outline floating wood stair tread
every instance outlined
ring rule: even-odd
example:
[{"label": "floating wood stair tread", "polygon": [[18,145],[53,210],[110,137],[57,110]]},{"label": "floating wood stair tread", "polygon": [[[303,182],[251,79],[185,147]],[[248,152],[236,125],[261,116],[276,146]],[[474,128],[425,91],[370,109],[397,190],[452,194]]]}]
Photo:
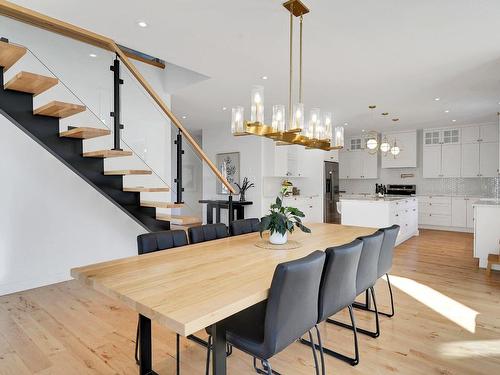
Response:
[{"label": "floating wood stair tread", "polygon": [[61,118],[65,118],[76,114],[85,111],[86,107],[83,105],[68,103],[57,101],[53,101],[40,107],[34,110],[33,113],[36,115],[40,115]]},{"label": "floating wood stair tread", "polygon": [[4,89],[13,90],[32,94],[35,96],[45,91],[58,84],[58,79],[56,78],[41,75],[23,71],[18,73],[10,80],[4,85]]},{"label": "floating wood stair tread", "polygon": [[113,170],[109,171],[105,171],[104,174],[105,175],[110,175],[108,176],[117,175],[150,175],[153,173],[149,170]]},{"label": "floating wood stair tread", "polygon": [[165,221],[169,221],[171,224],[175,225],[184,226],[188,226],[201,225],[202,223],[202,219],[198,217],[192,216],[177,215],[157,214],[156,217],[157,220]]},{"label": "floating wood stair tread", "polygon": [[145,207],[164,208],[179,208],[184,206],[184,204],[182,203],[167,202],[155,201],[141,201],[141,206]]},{"label": "floating wood stair tread", "polygon": [[169,192],[171,188],[167,187],[161,187],[157,188],[149,187],[138,186],[136,187],[124,187],[123,190],[125,192]]},{"label": "floating wood stair tread", "polygon": [[111,135],[111,131],[107,129],[87,127],[78,127],[60,133],[60,137],[76,138],[81,139],[89,139],[98,137],[103,136]]},{"label": "floating wood stair tread", "polygon": [[124,157],[133,155],[132,151],[118,150],[98,150],[100,151],[96,151],[86,152],[82,154],[83,157],[100,158],[105,158]]},{"label": "floating wood stair tread", "polygon": [[6,71],[15,63],[22,57],[24,56],[27,50],[27,48],[0,41],[0,66],[4,67],[4,71]]}]

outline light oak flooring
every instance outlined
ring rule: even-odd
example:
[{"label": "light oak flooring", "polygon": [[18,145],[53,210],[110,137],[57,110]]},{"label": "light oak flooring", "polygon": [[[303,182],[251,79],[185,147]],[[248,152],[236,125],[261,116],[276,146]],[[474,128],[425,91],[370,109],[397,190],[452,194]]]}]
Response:
[{"label": "light oak flooring", "polygon": [[[360,335],[361,363],[353,367],[327,356],[327,374],[500,374],[500,272],[494,272],[488,278],[483,270],[478,270],[472,256],[472,234],[422,230],[421,235],[406,242],[397,248],[392,272],[397,315],[392,319],[381,317],[381,338],[375,339]],[[0,374],[138,374],[133,355],[136,324],[136,314],[118,302],[71,281],[0,297]],[[310,348],[296,343],[271,360],[274,369],[284,374],[314,374]],[[154,369],[161,374],[175,374],[175,335],[159,326],[154,324]],[[203,374],[206,353],[202,347],[183,339],[181,352],[182,374]],[[352,337],[350,332],[331,325],[321,327],[325,345],[339,351],[352,352]],[[236,350],[228,360],[230,374],[253,374],[251,358]],[[388,297],[385,281],[380,280],[376,288],[380,308],[387,311]],[[371,314],[356,310],[358,325],[374,327]],[[337,318],[344,319],[348,316],[343,312]]]}]

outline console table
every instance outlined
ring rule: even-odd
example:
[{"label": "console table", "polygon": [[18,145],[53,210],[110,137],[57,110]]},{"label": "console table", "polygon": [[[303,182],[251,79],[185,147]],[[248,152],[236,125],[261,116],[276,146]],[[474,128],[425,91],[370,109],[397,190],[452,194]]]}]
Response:
[{"label": "console table", "polygon": [[[207,204],[207,208],[206,219],[208,225],[213,223],[213,211],[215,208],[216,214],[216,218],[215,222],[219,224],[221,217],[221,209],[229,209],[229,200],[199,200],[199,203]],[[236,212],[236,220],[244,219],[244,210],[245,206],[251,205],[254,203],[251,201],[232,201],[233,210]]]}]

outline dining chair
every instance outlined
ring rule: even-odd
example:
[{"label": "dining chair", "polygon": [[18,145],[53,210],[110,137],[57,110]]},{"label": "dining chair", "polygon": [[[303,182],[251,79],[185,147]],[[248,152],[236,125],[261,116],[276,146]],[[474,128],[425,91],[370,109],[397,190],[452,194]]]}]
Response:
[{"label": "dining chair", "polygon": [[[389,273],[392,267],[394,250],[397,237],[399,233],[400,227],[399,225],[392,225],[392,226],[380,229],[384,234],[378,264],[378,279],[382,278],[385,274],[389,291],[391,307],[391,312],[387,313],[379,311],[378,313],[391,318],[395,313],[392,289],[389,276]],[[353,307],[368,311],[375,312],[375,311],[368,307],[368,302],[363,303],[355,303]]]},{"label": "dining chair", "polygon": [[[313,337],[311,331],[316,325],[318,317],[318,295],[325,258],[325,253],[321,251],[316,251],[300,259],[280,264],[276,267],[271,284],[268,299],[244,310],[224,320],[227,341],[236,348],[252,356],[254,368],[258,373],[270,375],[274,373],[270,364],[269,359],[286,348],[307,333],[313,345],[311,347],[317,375],[319,374],[319,366]],[[208,329],[209,336],[209,347],[207,353],[207,375],[209,367],[211,347],[214,341]],[[257,360],[261,361],[263,369],[257,367]]]},{"label": "dining chair", "polygon": [[236,220],[231,222],[229,226],[231,235],[234,236],[256,232],[260,231],[260,220],[257,218],[250,218],[246,219]]},{"label": "dining chair", "polygon": [[188,228],[189,243],[193,244],[213,240],[228,237],[228,229],[226,225],[222,223],[218,223],[216,224],[209,224],[193,227]]},{"label": "dining chair", "polygon": [[[187,245],[188,243],[187,237],[184,230],[169,230],[143,234],[137,236],[138,254],[141,255]],[[176,362],[177,374],[180,374],[180,337],[178,333],[176,336]],[[140,324],[138,319],[135,348],[135,355],[136,365],[141,365],[138,357]]]},{"label": "dining chair", "polygon": [[[369,291],[373,300],[376,322],[376,328],[375,332],[360,328],[356,328],[357,332],[376,338],[380,336],[380,329],[379,318],[375,295],[374,286],[378,278],[378,263],[384,235],[382,231],[379,230],[371,235],[359,237],[358,239],[362,241],[363,243],[361,254],[356,274],[356,296]],[[355,328],[351,325],[329,318],[327,322],[346,328],[353,330]]]},{"label": "dining chair", "polygon": [[[325,362],[323,357],[323,353],[327,354],[342,360],[354,366],[359,363],[359,355],[356,325],[354,316],[352,306],[356,298],[356,276],[363,245],[361,240],[357,239],[348,244],[325,249],[326,258],[319,291],[318,312],[318,319],[316,327],[318,342],[317,349],[320,350],[321,356],[322,373],[325,374]],[[345,308],[348,308],[353,329],[355,354],[353,358],[341,354],[323,346],[318,325]],[[307,345],[312,346],[311,342],[302,337],[301,342]]]}]

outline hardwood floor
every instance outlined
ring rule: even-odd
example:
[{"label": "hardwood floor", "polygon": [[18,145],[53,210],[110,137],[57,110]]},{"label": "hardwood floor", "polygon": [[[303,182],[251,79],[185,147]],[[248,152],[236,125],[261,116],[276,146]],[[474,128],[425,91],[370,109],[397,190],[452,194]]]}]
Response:
[{"label": "hardwood floor", "polygon": [[[391,277],[396,305],[396,316],[392,319],[381,317],[381,335],[377,340],[360,335],[360,365],[353,367],[327,356],[327,374],[492,374],[500,372],[500,272],[493,272],[489,278],[483,270],[478,270],[472,256],[472,234],[423,230],[420,236],[405,242],[397,248]],[[75,282],[71,281],[0,297],[0,374],[138,374],[133,354],[137,315],[121,304]],[[296,343],[271,360],[274,369],[284,374],[314,374],[312,356],[308,347]],[[175,374],[175,335],[159,326],[154,324],[154,369],[161,374]],[[181,352],[182,374],[204,374],[206,351],[201,347],[183,338]],[[321,329],[325,346],[352,354],[352,336],[350,332],[332,325],[323,325]],[[229,374],[253,374],[250,357],[236,350],[229,360]],[[379,308],[387,312],[389,298],[385,281],[379,281],[376,288]],[[373,327],[374,321],[371,314],[356,310],[357,325]],[[347,319],[345,312],[336,318]]]}]

